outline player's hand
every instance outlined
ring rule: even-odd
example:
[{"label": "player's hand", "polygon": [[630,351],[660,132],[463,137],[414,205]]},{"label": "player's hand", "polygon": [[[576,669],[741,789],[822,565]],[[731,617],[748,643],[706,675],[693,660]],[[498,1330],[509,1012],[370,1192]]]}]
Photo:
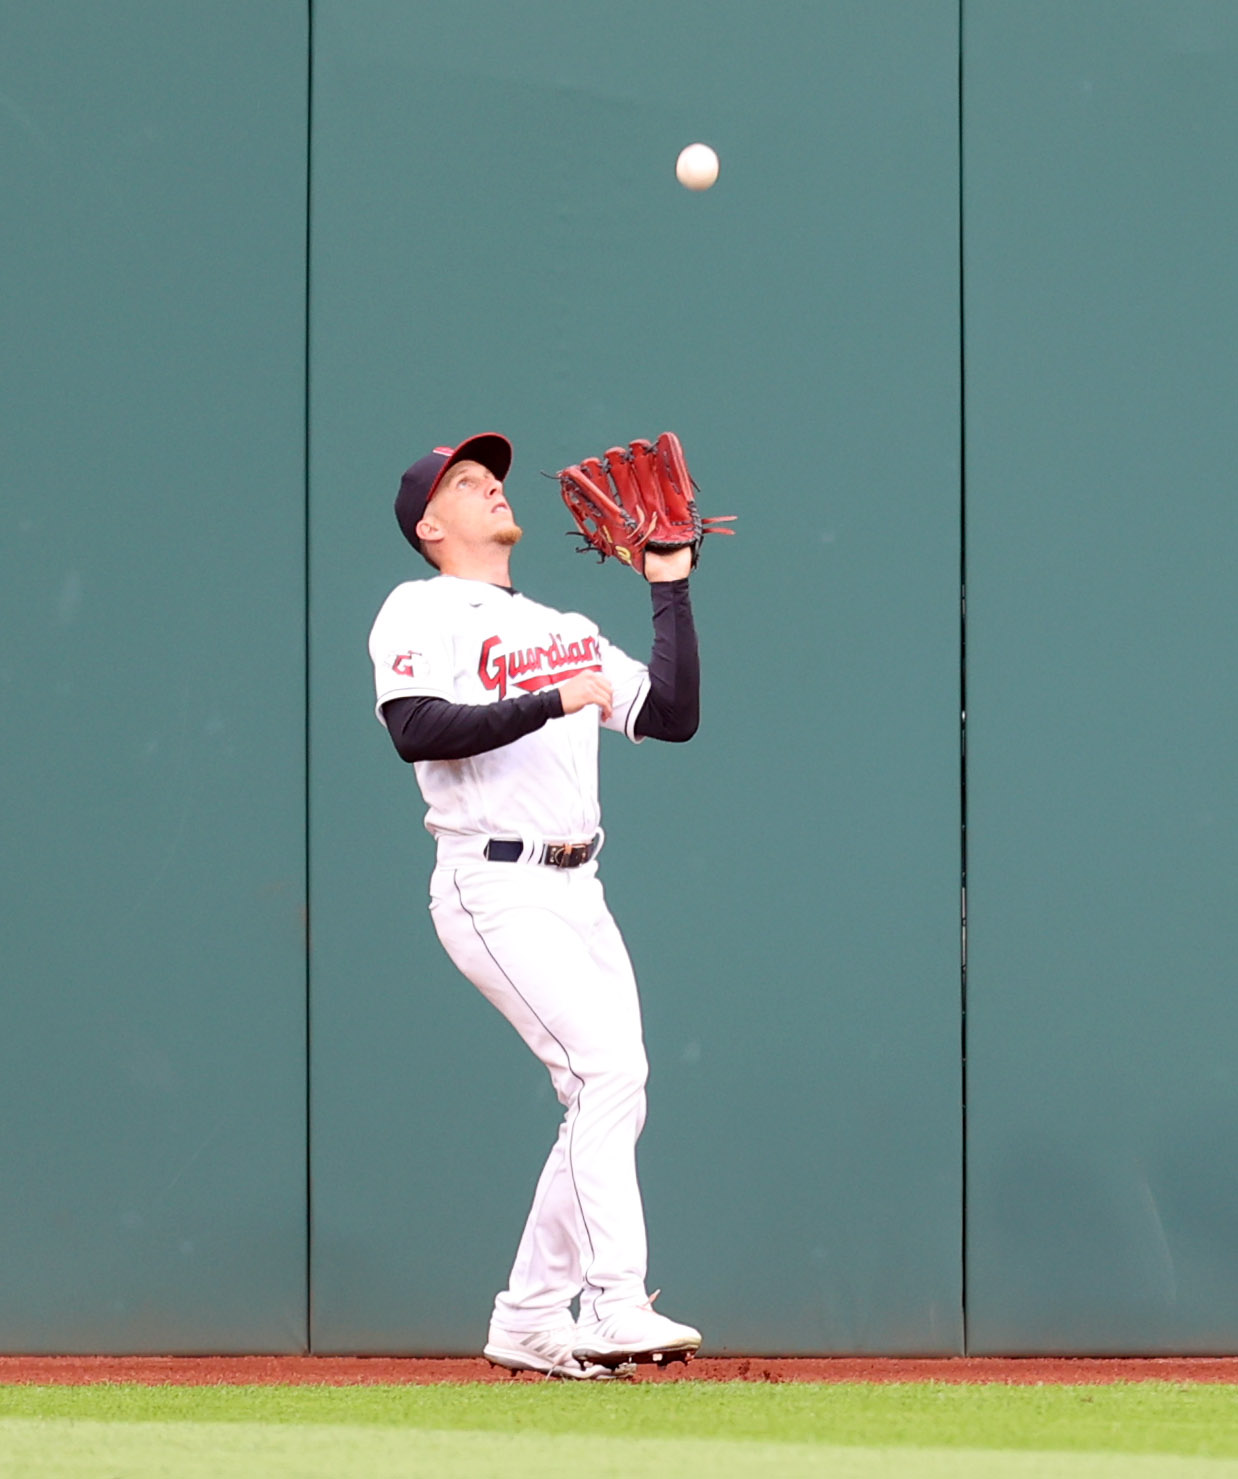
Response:
[{"label": "player's hand", "polygon": [[691,571],[691,547],[685,547],[663,554],[647,550],[644,559],[644,573],[648,581],[652,583],[669,581],[688,577]]},{"label": "player's hand", "polygon": [[610,719],[613,707],[613,692],[611,684],[600,672],[590,670],[578,674],[557,685],[565,715],[575,713],[590,704],[596,705],[601,710],[603,720]]}]

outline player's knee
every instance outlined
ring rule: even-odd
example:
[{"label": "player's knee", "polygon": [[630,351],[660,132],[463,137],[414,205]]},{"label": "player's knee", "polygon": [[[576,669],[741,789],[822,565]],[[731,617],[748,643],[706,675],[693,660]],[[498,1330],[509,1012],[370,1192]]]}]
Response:
[{"label": "player's knee", "polygon": [[620,1055],[616,1055],[598,1075],[599,1081],[618,1098],[643,1098],[648,1076],[648,1062],[643,1048],[638,1047]]},{"label": "player's knee", "polygon": [[586,1062],[574,1062],[572,1076],[555,1084],[559,1099],[568,1109],[585,1094],[595,1108],[606,1102],[618,1106],[639,1100],[643,1104],[648,1074],[648,1062],[643,1047],[639,1044],[625,1049],[612,1045],[611,1050]]}]

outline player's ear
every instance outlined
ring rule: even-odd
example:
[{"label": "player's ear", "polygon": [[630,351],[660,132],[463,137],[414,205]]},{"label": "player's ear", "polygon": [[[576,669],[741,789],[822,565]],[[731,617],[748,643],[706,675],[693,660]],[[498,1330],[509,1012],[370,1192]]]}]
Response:
[{"label": "player's ear", "polygon": [[427,515],[422,518],[415,527],[416,536],[423,544],[440,542],[443,537],[443,531],[440,525],[431,516]]}]

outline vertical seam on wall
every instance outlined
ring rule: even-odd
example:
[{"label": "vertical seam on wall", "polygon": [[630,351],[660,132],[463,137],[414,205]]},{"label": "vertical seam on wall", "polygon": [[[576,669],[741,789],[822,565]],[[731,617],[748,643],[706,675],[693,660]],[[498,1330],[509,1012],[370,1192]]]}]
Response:
[{"label": "vertical seam on wall", "polygon": [[305,930],[304,934],[305,994],[305,1348],[308,1353],[313,1348],[312,1270],[313,1228],[311,1144],[311,952],[310,711],[310,342],[311,338],[310,291],[313,81],[313,0],[306,0],[306,58],[304,299],[303,384],[303,483],[304,781],[304,806]]},{"label": "vertical seam on wall", "polygon": [[958,0],[958,69],[957,73],[958,151],[959,437],[960,624],[959,651],[960,765],[960,982],[961,1198],[960,1251],[963,1352],[969,1351],[968,1324],[968,1254],[967,1235],[968,1203],[967,946],[967,658],[966,431],[964,207],[964,0]]}]

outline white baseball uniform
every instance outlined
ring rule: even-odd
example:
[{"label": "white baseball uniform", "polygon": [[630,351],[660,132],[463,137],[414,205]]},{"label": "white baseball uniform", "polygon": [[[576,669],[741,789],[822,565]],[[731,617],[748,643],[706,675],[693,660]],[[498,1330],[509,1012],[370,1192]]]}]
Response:
[{"label": "white baseball uniform", "polygon": [[[592,703],[495,749],[456,760],[417,760],[414,770],[428,809],[425,824],[437,841],[437,863],[430,882],[430,909],[438,936],[458,969],[500,1010],[547,1068],[566,1114],[538,1184],[506,1290],[496,1299],[494,1319],[511,1331],[537,1331],[555,1323],[578,1295],[582,1322],[603,1319],[608,1311],[645,1300],[646,1236],[635,1164],[635,1145],[644,1122],[646,1065],[636,984],[626,948],[606,905],[594,860],[572,868],[545,866],[541,861],[546,844],[600,842],[597,767],[599,723],[638,740],[634,725],[649,690],[648,669],[609,643],[586,616],[558,611],[488,583],[444,575],[398,585],[384,604],[369,636],[379,718],[384,704],[398,698],[425,697],[481,706],[545,689],[587,669],[599,670],[614,688],[613,713],[605,722]],[[485,849],[492,838],[520,844],[518,861],[489,861]]]}]

